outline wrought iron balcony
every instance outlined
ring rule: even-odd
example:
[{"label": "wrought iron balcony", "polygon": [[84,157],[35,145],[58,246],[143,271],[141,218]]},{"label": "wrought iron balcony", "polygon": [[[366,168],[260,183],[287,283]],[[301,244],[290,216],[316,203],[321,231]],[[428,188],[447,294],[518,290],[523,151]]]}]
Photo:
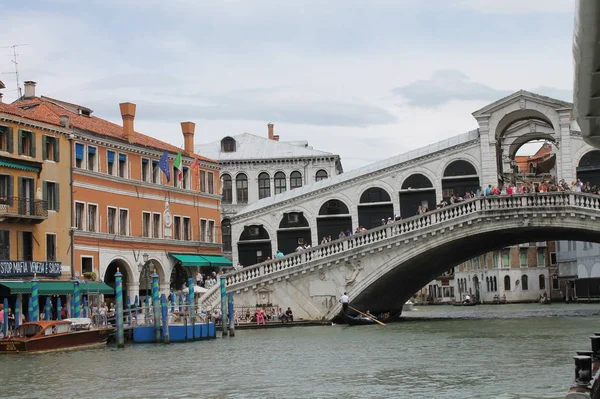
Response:
[{"label": "wrought iron balcony", "polygon": [[0,197],[0,220],[8,220],[16,222],[20,221],[32,223],[38,223],[44,220],[48,217],[48,210],[47,201],[39,200],[31,198],[9,197]]}]

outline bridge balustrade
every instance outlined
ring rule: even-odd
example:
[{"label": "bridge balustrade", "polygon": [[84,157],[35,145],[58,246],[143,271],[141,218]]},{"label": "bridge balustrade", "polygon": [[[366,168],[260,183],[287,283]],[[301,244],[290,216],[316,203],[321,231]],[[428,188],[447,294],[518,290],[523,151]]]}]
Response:
[{"label": "bridge balustrade", "polygon": [[[571,192],[552,192],[550,193],[539,193],[480,197],[464,201],[389,224],[301,251],[225,274],[226,286],[232,286],[286,270],[291,272],[299,266],[350,250],[423,229],[427,227],[438,225],[464,216],[481,212],[515,209],[538,209],[542,211],[546,208],[564,208],[568,206],[593,210],[600,210],[600,196],[592,194]],[[201,303],[209,304],[217,300],[219,292],[217,287],[213,287],[210,291],[203,295]]]}]

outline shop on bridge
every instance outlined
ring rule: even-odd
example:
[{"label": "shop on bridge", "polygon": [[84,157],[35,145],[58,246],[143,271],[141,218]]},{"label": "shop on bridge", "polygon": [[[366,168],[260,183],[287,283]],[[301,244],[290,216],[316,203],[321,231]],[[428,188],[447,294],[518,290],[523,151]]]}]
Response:
[{"label": "shop on bridge", "polygon": [[594,150],[585,154],[581,159],[576,170],[577,176],[583,183],[589,182],[593,186],[600,186],[600,150]]},{"label": "shop on bridge", "polygon": [[366,189],[362,194],[358,206],[358,212],[359,226],[369,229],[380,226],[382,219],[386,220],[390,217],[394,217],[393,205],[389,193],[384,189],[377,187]]},{"label": "shop on bridge", "polygon": [[331,236],[332,240],[338,239],[342,232],[352,231],[352,221],[348,206],[342,201],[335,199],[331,199],[322,205],[317,216],[317,228],[319,243],[325,237]]},{"label": "shop on bridge", "polygon": [[308,220],[304,216],[303,212],[290,212],[288,213],[284,213],[279,225],[279,228],[277,232],[277,237],[278,249],[285,255],[292,253],[301,245],[311,245],[311,231]]},{"label": "shop on bridge", "polygon": [[407,218],[417,215],[419,207],[427,206],[430,211],[436,208],[436,191],[432,183],[427,177],[422,174],[417,173],[409,176],[403,183],[399,192],[400,212],[400,216],[403,218]]},{"label": "shop on bridge", "polygon": [[451,163],[445,168],[442,180],[442,193],[443,199],[449,203],[450,199],[453,195],[464,197],[465,193],[470,192],[476,192],[480,187],[479,177],[474,166],[467,161],[462,160],[458,160]]},{"label": "shop on bridge", "polygon": [[251,225],[243,227],[245,228],[240,236],[238,243],[238,257],[239,263],[243,266],[250,266],[264,261],[273,256],[273,250],[270,237],[263,225]]}]

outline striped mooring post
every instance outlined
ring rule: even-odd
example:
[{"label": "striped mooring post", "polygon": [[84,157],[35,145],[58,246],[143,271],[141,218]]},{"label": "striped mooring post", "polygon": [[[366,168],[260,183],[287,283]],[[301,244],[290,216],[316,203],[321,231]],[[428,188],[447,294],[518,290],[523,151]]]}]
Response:
[{"label": "striped mooring post", "polygon": [[16,300],[15,305],[15,309],[14,313],[15,317],[15,328],[19,327],[21,320],[21,315],[22,311],[21,306],[21,295],[19,295]]},{"label": "striped mooring post", "polygon": [[174,313],[175,311],[175,306],[177,299],[177,295],[175,293],[171,293],[170,298],[171,296],[171,313]]},{"label": "striped mooring post", "polygon": [[69,317],[74,317],[75,310],[74,305],[74,299],[72,295],[69,301]]},{"label": "striped mooring post", "polygon": [[74,313],[72,317],[76,317],[77,318],[81,317],[81,291],[78,278],[73,278],[74,293],[73,298],[74,296]]},{"label": "striped mooring post", "polygon": [[39,321],[39,295],[38,280],[35,274],[31,281],[32,283],[32,317],[31,321]]},{"label": "striped mooring post", "polygon": [[178,296],[179,312],[183,312],[183,302],[184,304],[183,294],[181,294],[179,295]]},{"label": "striped mooring post", "polygon": [[115,278],[116,292],[115,296],[116,316],[116,328],[117,348],[124,348],[124,336],[123,313],[123,303],[122,280],[122,274],[117,267],[117,271],[115,274]]},{"label": "striped mooring post", "polygon": [[27,321],[33,321],[33,301],[31,295],[28,300],[28,307],[27,312],[28,310],[27,317]]},{"label": "striped mooring post", "polygon": [[9,308],[8,298],[4,298],[3,303],[4,308],[3,317],[3,336],[6,337],[8,336],[8,321],[9,323],[8,314],[8,306]]},{"label": "striped mooring post", "polygon": [[227,323],[226,319],[227,315],[227,308],[228,304],[227,303],[226,282],[225,277],[221,276],[220,279],[220,283],[221,305],[221,324],[223,337],[225,337],[227,333]]},{"label": "striped mooring post", "polygon": [[235,321],[234,310],[233,293],[228,293],[227,295],[228,303],[229,325],[229,336],[234,338],[235,334]]},{"label": "striped mooring post", "polygon": [[160,298],[162,318],[162,339],[165,344],[168,344],[170,341],[169,337],[168,314],[168,307],[167,298],[165,294],[162,294]]},{"label": "striped mooring post", "polygon": [[44,309],[44,319],[47,321],[51,320],[51,300],[49,296],[47,296],[46,299]]},{"label": "striped mooring post", "polygon": [[160,300],[159,287],[159,275],[155,272],[151,275],[152,283],[152,301],[154,321],[155,335],[155,342],[160,342],[161,338],[161,324],[160,320],[161,316]]},{"label": "striped mooring post", "polygon": [[62,302],[60,297],[58,297],[57,300],[57,320],[62,320],[61,312],[62,308]]},{"label": "striped mooring post", "polygon": [[195,317],[196,313],[195,308],[195,301],[194,282],[194,278],[188,278],[188,300],[189,310],[188,308],[190,320],[192,327],[192,339],[195,339]]}]

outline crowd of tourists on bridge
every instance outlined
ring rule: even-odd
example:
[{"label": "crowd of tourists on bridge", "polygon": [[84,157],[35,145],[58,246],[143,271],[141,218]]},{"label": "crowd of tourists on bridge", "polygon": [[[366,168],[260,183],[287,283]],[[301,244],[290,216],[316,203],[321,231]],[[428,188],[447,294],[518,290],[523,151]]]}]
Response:
[{"label": "crowd of tourists on bridge", "polygon": [[[600,194],[600,187],[593,185],[589,182],[583,183],[579,178],[570,184],[563,179],[556,183],[553,180],[543,181],[535,186],[533,183],[509,184],[505,186],[497,186],[489,185],[484,189],[480,188],[475,192],[467,192],[462,196],[455,194],[449,197],[447,202],[445,198],[437,204],[436,209],[452,204],[461,202],[480,197],[488,196],[507,195],[538,193],[571,191],[595,194]],[[422,214],[427,212],[427,205],[417,207],[417,214]]]}]

